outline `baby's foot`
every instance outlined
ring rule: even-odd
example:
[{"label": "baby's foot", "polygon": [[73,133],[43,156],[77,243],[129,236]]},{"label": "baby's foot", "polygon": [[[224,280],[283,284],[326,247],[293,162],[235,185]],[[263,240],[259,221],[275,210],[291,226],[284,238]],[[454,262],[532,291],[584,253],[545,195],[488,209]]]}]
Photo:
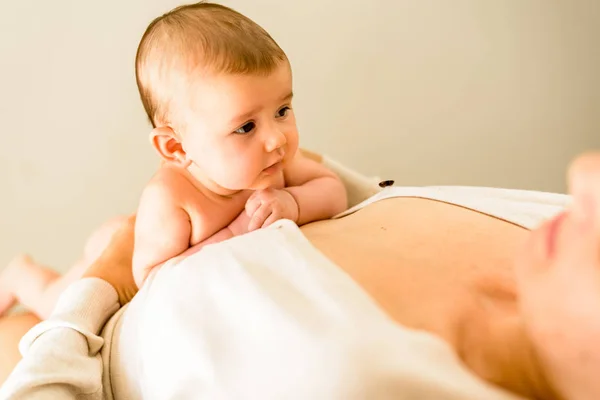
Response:
[{"label": "baby's foot", "polygon": [[527,330],[552,387],[566,399],[600,399],[600,380],[597,375],[600,370],[600,155],[587,155],[576,160],[570,171],[569,181],[574,203],[570,210],[549,221],[532,233],[531,238],[517,267],[520,300]]},{"label": "baby's foot", "polygon": [[27,255],[20,255],[15,257],[14,257],[4,269],[0,271],[0,317],[4,315],[16,302],[15,289],[15,285],[20,275],[19,271],[35,262]]}]

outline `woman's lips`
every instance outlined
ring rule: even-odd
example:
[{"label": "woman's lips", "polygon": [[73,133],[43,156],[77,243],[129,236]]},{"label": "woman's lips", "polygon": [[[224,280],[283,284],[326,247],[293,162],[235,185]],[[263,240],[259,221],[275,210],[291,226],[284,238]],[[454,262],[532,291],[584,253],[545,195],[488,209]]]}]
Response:
[{"label": "woman's lips", "polygon": [[555,254],[557,245],[557,239],[560,227],[561,227],[562,223],[566,217],[568,213],[563,212],[552,220],[547,229],[546,239],[546,243],[547,255],[550,259]]}]

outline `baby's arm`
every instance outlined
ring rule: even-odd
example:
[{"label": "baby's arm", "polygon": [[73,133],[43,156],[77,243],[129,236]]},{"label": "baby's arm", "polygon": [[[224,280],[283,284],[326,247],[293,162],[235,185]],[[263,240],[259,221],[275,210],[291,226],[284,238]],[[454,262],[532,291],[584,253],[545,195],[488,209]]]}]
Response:
[{"label": "baby's arm", "polygon": [[245,211],[242,211],[235,220],[226,227],[220,230],[208,238],[198,243],[194,244],[180,255],[174,259],[177,262],[201,250],[206,245],[217,243],[248,232],[248,227],[250,220],[250,218]]},{"label": "baby's arm", "polygon": [[138,288],[142,285],[152,268],[182,253],[190,246],[191,224],[189,214],[182,208],[181,203],[178,199],[176,192],[169,190],[168,186],[159,181],[150,183],[143,191],[138,208],[135,231],[135,241],[133,257],[133,275]]},{"label": "baby's arm", "polygon": [[198,245],[203,246],[223,241],[231,238],[237,236],[241,235],[248,232],[248,226],[250,218],[243,210],[230,224],[217,232],[208,238],[200,242]]},{"label": "baby's arm", "polygon": [[347,208],[347,199],[345,187],[337,175],[321,164],[304,156],[299,151],[295,157],[284,170],[286,189],[296,200],[299,212],[297,224],[301,225],[313,221],[330,218],[343,211]]}]

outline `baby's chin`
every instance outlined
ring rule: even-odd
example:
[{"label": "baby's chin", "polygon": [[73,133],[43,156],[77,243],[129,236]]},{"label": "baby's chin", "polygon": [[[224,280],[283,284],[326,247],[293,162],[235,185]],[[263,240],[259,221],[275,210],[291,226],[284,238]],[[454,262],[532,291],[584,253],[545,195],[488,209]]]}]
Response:
[{"label": "baby's chin", "polygon": [[252,182],[225,182],[213,181],[212,188],[207,188],[218,194],[225,195],[231,195],[241,191],[250,190],[261,190],[269,188],[274,184],[263,179]]},{"label": "baby's chin", "polygon": [[269,175],[265,176],[261,175],[257,180],[248,187],[249,190],[263,190],[271,188],[281,188],[283,179],[281,178],[281,174],[277,175]]},{"label": "baby's chin", "polygon": [[242,180],[212,179],[212,181],[224,191],[235,192],[246,190],[263,190],[271,188],[282,188],[283,179],[282,175],[283,171],[276,171],[273,173],[265,173],[262,171],[252,180]]}]

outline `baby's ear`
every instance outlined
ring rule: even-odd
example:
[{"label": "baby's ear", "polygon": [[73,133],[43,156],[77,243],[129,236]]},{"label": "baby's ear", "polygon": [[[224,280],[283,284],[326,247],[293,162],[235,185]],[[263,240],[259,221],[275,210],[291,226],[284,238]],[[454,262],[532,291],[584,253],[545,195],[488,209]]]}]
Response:
[{"label": "baby's ear", "polygon": [[178,136],[171,127],[160,127],[152,130],[150,134],[150,143],[164,161],[168,163],[173,163],[184,168],[187,168],[191,162],[188,158],[186,153]]}]

